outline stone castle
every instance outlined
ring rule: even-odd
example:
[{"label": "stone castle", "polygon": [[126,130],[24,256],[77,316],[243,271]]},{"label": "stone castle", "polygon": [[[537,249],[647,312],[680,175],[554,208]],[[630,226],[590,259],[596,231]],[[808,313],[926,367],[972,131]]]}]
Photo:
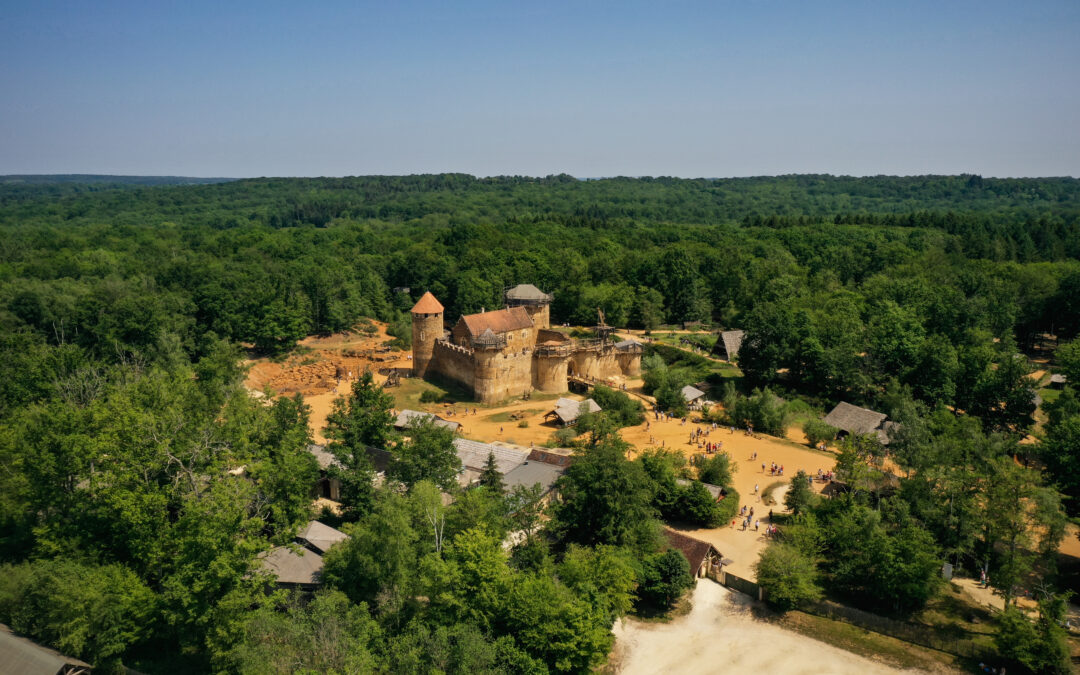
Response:
[{"label": "stone castle", "polygon": [[610,329],[602,325],[598,339],[576,340],[550,328],[550,306],[552,296],[524,283],[505,292],[505,309],[462,316],[450,331],[445,330],[442,304],[427,291],[412,309],[412,343],[414,376],[436,375],[457,382],[473,392],[476,399],[483,403],[493,403],[528,394],[533,389],[549,393],[567,392],[570,379],[595,380],[636,376],[640,373],[642,346],[634,341],[617,342],[609,338]]}]

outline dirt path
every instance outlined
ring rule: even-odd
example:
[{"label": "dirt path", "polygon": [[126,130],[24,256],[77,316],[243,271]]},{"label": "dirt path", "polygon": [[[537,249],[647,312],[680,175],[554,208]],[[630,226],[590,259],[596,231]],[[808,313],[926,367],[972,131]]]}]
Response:
[{"label": "dirt path", "polygon": [[[726,427],[710,431],[706,440],[722,443],[722,450],[728,452],[736,469],[733,478],[733,486],[739,493],[741,505],[755,508],[755,519],[761,520],[761,529],[743,531],[740,526],[733,528],[728,524],[718,528],[679,528],[691,536],[712,543],[725,557],[735,561],[727,568],[734,574],[749,579],[755,578],[752,568],[760,551],[768,544],[763,532],[769,511],[784,512],[781,489],[774,490],[774,497],[780,497],[774,506],[764,505],[760,495],[774,482],[787,483],[800,469],[816,477],[818,468],[827,471],[835,466],[835,455],[814,450],[793,442],[763,435],[749,436],[737,429],[733,434]],[[622,429],[622,436],[638,450],[661,446],[681,452],[688,457],[703,451],[689,441],[691,430],[699,425],[688,422],[684,425],[680,420],[658,421],[650,414],[648,424]],[[768,468],[773,463],[784,466],[784,477],[770,475]],[[824,484],[813,482],[814,489],[820,491]],[[793,428],[788,434],[801,436],[801,432]]]},{"label": "dirt path", "polygon": [[689,614],[665,623],[645,623],[629,618],[615,625],[616,644],[612,656],[615,672],[627,675],[667,673],[740,673],[788,675],[829,673],[835,675],[871,675],[904,672],[813,639],[752,618],[748,599],[707,579],[698,581],[692,597],[693,606]]}]

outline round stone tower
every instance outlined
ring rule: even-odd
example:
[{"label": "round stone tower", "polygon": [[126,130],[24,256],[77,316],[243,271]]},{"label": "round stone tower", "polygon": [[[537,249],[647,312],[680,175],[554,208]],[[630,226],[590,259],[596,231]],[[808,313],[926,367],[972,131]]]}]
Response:
[{"label": "round stone tower", "polygon": [[533,387],[538,390],[545,393],[561,393],[568,390],[568,367],[570,360],[570,347],[538,347],[534,354]]},{"label": "round stone tower", "polygon": [[426,292],[411,310],[412,318],[412,336],[413,370],[414,376],[423,377],[427,374],[430,363],[432,359],[436,340],[442,337],[444,333],[443,314],[444,308],[430,292]]},{"label": "round stone tower", "polygon": [[506,396],[503,390],[510,384],[504,381],[500,382],[499,362],[504,360],[501,353],[506,346],[506,338],[502,335],[497,335],[489,328],[472,340],[472,346],[474,350],[474,396],[482,403],[488,404],[497,402]]}]

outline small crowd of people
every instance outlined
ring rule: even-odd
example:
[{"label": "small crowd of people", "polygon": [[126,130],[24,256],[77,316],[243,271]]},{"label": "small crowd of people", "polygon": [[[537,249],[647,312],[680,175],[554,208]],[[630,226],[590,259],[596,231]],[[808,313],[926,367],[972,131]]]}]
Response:
[{"label": "small crowd of people", "polygon": [[[769,476],[784,476],[784,465],[773,462],[769,464]],[[764,473],[766,469],[766,464],[764,461],[761,466],[762,466],[762,472]]]}]

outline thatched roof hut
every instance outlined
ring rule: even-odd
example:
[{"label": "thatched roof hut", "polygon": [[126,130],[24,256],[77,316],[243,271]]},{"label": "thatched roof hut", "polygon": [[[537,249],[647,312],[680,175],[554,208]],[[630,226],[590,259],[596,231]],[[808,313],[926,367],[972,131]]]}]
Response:
[{"label": "thatched roof hut", "polygon": [[745,334],[743,330],[721,331],[713,349],[713,354],[727,361],[732,362],[736,359],[742,343]]},{"label": "thatched roof hut", "polygon": [[883,445],[887,445],[889,441],[887,431],[894,427],[895,423],[887,422],[887,415],[845,402],[841,402],[824,418],[824,422],[848,434],[868,435],[875,434]]},{"label": "thatched roof hut", "polygon": [[581,401],[568,398],[559,398],[554,409],[545,415],[545,418],[550,417],[554,417],[564,426],[570,425],[575,423],[583,412],[594,413],[602,411],[601,407],[591,398]]}]

